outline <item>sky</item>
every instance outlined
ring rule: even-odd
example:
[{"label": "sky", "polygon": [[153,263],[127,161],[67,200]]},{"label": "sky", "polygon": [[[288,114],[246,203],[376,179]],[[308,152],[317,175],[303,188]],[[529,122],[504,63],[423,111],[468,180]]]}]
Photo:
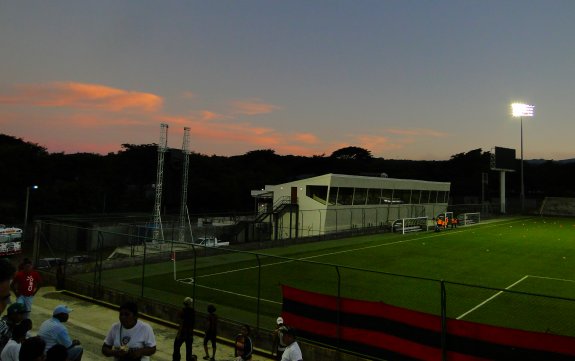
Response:
[{"label": "sky", "polygon": [[[279,155],[330,155],[334,150],[349,146],[365,147],[374,156],[389,159],[440,160],[478,148],[488,151],[496,146],[514,148],[520,154],[522,121],[525,159],[575,159],[575,123],[570,109],[575,100],[575,20],[575,1],[571,0],[233,0],[166,0],[162,1],[82,0],[0,0],[0,132],[46,147],[49,152],[90,152],[104,154],[121,150],[121,144],[159,144],[161,123],[168,123],[168,147],[182,148],[184,127],[190,127],[190,149],[201,154],[230,156],[260,149],[274,149]],[[510,103],[523,102],[536,106],[534,118],[512,118]]]}]

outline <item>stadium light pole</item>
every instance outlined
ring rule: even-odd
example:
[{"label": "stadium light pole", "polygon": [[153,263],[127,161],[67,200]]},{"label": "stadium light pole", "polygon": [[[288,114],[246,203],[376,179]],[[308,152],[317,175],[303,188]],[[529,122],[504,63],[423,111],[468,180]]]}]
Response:
[{"label": "stadium light pole", "polygon": [[28,212],[29,206],[30,190],[33,189],[37,189],[40,187],[37,185],[31,185],[26,188],[26,192],[25,209],[24,221],[24,225],[23,229],[25,234],[27,232]]},{"label": "stadium light pole", "polygon": [[524,211],[525,194],[524,189],[524,172],[523,167],[524,157],[523,134],[523,117],[534,117],[534,107],[535,106],[521,103],[511,103],[512,113],[513,117],[520,117],[521,137],[521,162],[520,167],[521,189],[520,194],[521,204],[521,208],[522,214]]}]

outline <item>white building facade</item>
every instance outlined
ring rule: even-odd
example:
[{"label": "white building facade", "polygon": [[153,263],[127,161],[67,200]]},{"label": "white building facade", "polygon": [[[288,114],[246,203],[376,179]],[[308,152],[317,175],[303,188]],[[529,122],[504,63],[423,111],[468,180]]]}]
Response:
[{"label": "white building facade", "polygon": [[272,232],[271,239],[279,239],[318,236],[336,232],[343,232],[355,229],[379,227],[383,228],[388,226],[396,219],[427,216],[431,219],[447,210],[450,188],[450,182],[442,182],[333,174],[327,174],[277,185],[266,185],[264,190],[252,191],[252,195],[257,199],[258,216],[257,221],[270,224]]}]

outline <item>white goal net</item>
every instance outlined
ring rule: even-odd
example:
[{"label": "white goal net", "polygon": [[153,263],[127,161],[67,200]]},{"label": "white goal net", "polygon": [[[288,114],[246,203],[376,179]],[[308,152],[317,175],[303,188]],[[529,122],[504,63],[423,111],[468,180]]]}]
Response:
[{"label": "white goal net", "polygon": [[404,234],[409,232],[426,231],[428,230],[428,217],[416,217],[414,218],[404,218],[395,220],[392,224],[392,232],[400,232]]},{"label": "white goal net", "polygon": [[575,216],[575,198],[555,197],[546,197],[543,202],[540,209],[540,216]]},{"label": "white goal net", "polygon": [[473,213],[463,213],[458,215],[457,218],[459,222],[459,224],[463,225],[467,225],[479,223],[481,218],[479,212],[475,212]]}]

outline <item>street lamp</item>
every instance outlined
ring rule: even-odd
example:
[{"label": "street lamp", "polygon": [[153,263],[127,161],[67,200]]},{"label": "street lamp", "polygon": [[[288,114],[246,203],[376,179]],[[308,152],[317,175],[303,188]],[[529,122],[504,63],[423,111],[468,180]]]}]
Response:
[{"label": "street lamp", "polygon": [[521,125],[521,164],[520,168],[521,188],[520,198],[521,200],[521,209],[524,213],[524,202],[525,198],[524,187],[524,180],[523,163],[524,159],[523,150],[523,117],[534,117],[534,107],[535,106],[521,103],[511,103],[513,117],[519,117]]},{"label": "street lamp", "polygon": [[25,206],[24,225],[24,233],[26,233],[28,217],[29,200],[30,196],[30,190],[33,189],[37,189],[39,188],[38,185],[31,185],[26,188],[26,197]]}]

